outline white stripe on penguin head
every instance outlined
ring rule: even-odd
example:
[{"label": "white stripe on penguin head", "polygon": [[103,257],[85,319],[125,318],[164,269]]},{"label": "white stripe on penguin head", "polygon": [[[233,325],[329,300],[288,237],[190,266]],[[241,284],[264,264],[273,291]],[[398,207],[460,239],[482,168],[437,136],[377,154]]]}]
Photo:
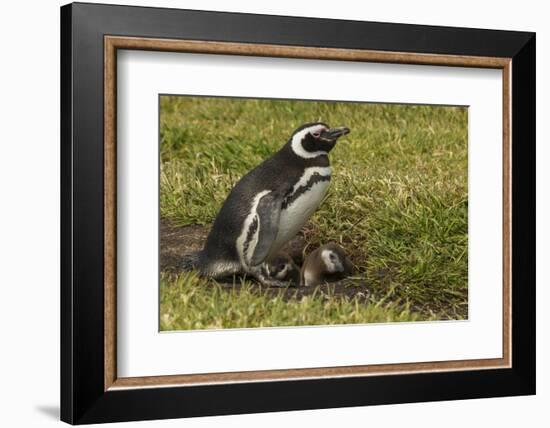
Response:
[{"label": "white stripe on penguin head", "polygon": [[343,272],[343,268],[342,263],[339,257],[334,251],[325,249],[321,253],[321,257],[326,268],[329,273]]},{"label": "white stripe on penguin head", "polygon": [[307,134],[310,133],[320,132],[327,129],[324,125],[319,124],[317,125],[313,125],[302,130],[298,132],[292,137],[292,141],[291,146],[294,153],[298,156],[304,158],[313,158],[322,155],[326,155],[328,152],[320,150],[319,151],[311,152],[305,150],[302,144],[302,141]]}]

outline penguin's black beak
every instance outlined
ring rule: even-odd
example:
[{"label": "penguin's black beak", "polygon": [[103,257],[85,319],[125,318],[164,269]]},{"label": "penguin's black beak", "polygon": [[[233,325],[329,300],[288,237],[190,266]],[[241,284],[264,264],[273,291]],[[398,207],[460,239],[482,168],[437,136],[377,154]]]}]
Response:
[{"label": "penguin's black beak", "polygon": [[346,127],[336,127],[338,128],[333,128],[326,130],[321,133],[320,138],[328,140],[335,140],[344,135],[348,134],[350,131],[350,129]]}]

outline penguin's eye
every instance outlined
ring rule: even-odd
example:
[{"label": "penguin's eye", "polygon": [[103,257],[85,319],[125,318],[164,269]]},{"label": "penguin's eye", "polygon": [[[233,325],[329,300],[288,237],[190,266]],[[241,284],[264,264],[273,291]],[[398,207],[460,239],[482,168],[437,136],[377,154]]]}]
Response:
[{"label": "penguin's eye", "polygon": [[312,136],[315,138],[319,138],[321,134],[319,133],[321,132],[316,132],[312,133]]},{"label": "penguin's eye", "polygon": [[285,268],[285,264],[281,264],[278,266],[278,270],[280,271],[283,271]]}]

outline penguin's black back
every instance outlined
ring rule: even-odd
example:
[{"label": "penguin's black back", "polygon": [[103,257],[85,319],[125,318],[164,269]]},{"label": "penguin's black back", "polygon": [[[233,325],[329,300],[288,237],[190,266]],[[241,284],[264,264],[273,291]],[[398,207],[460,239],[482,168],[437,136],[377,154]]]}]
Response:
[{"label": "penguin's black back", "polygon": [[311,167],[329,167],[329,160],[327,155],[322,155],[311,158],[301,158],[293,152],[290,140],[283,148],[249,172],[238,181],[229,194],[216,217],[201,256],[202,262],[215,261],[238,261],[239,257],[237,252],[236,241],[242,231],[243,224],[250,211],[255,196],[262,191],[268,190],[280,193],[282,198],[288,194],[303,174],[305,169]]}]

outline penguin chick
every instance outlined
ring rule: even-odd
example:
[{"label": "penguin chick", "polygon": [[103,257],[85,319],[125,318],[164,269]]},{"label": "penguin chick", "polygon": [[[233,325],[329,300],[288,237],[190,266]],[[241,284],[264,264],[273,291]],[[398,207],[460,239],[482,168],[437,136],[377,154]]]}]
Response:
[{"label": "penguin chick", "polygon": [[353,270],[353,265],[342,247],[335,243],[331,242],[318,248],[307,256],[302,267],[301,274],[301,283],[305,286],[314,286],[326,282],[336,281],[344,278],[352,274]]},{"label": "penguin chick", "polygon": [[287,284],[272,278],[267,278],[263,272],[262,264],[274,257],[285,244],[295,236],[315,211],[325,196],[330,182],[331,172],[328,154],[336,145],[338,138],[351,132],[347,127],[331,128],[323,123],[308,123],[296,129],[286,144],[276,153],[241,178],[230,192],[217,215],[204,247],[200,252],[184,255],[182,266],[184,270],[196,269],[203,276],[216,278],[239,274],[248,274],[264,285],[277,286],[284,286]]},{"label": "penguin chick", "polygon": [[274,257],[262,264],[262,272],[266,278],[272,278],[279,281],[286,282],[290,285],[300,285],[300,268],[295,263],[288,253],[284,252],[280,252]]}]

